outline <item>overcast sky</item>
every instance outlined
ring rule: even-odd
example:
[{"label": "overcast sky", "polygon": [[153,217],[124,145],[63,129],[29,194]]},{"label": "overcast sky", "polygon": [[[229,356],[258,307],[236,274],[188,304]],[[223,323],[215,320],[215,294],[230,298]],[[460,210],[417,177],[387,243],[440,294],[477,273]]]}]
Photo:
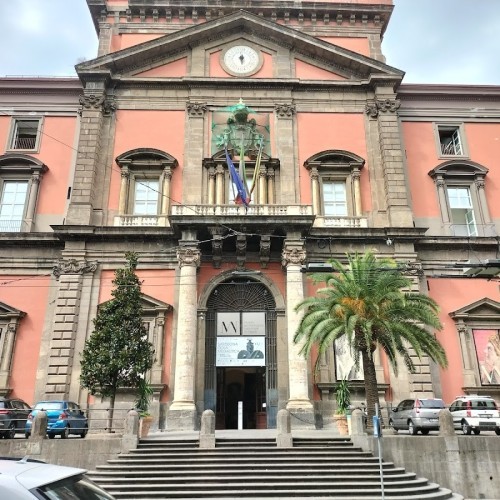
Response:
[{"label": "overcast sky", "polygon": [[[439,83],[500,85],[500,0],[394,0],[395,7],[391,22],[384,38],[383,50],[389,64],[406,72],[404,83]],[[0,76],[14,75],[39,76],[62,76],[75,75],[74,65],[83,59],[91,59],[97,55],[97,38],[85,0],[0,0]]]}]

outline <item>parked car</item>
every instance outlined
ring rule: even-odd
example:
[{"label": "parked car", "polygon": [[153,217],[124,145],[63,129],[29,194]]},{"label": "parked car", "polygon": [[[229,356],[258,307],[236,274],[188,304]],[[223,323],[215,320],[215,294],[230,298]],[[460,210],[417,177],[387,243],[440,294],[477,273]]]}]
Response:
[{"label": "parked car", "polygon": [[395,430],[408,430],[411,435],[416,435],[419,431],[426,436],[431,430],[439,430],[439,412],[446,407],[442,399],[427,399],[418,398],[403,400],[392,410],[389,421],[389,425]]},{"label": "parked car", "polygon": [[47,464],[38,460],[1,457],[0,462],[0,498],[8,500],[31,500],[35,499],[44,500],[48,499],[55,500],[77,499],[82,500],[115,500],[112,496],[99,487],[85,476],[86,470],[76,468]]},{"label": "parked car", "polygon": [[26,423],[28,416],[31,411],[31,407],[27,403],[20,399],[14,398],[8,398],[0,397],[0,437],[11,439],[15,437],[16,432],[24,433]]},{"label": "parked car", "polygon": [[65,439],[71,434],[76,434],[83,438],[85,437],[88,431],[88,420],[84,413],[76,403],[69,401],[58,400],[56,401],[41,401],[36,403],[28,417],[25,429],[25,434],[28,438],[31,433],[32,423],[39,410],[44,410],[47,414],[48,423],[47,426],[47,436],[51,439],[58,435]]},{"label": "parked car", "polygon": [[463,434],[470,435],[472,431],[475,435],[479,435],[481,431],[495,431],[496,435],[500,435],[500,412],[494,399],[490,396],[468,395],[464,395],[456,398],[451,404],[449,409],[453,417],[453,422],[456,429],[462,429]]}]

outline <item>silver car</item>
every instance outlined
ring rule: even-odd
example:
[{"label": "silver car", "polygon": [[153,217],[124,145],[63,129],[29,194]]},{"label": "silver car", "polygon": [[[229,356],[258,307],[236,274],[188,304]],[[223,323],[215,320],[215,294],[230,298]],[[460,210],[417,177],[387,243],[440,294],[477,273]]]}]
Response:
[{"label": "silver car", "polygon": [[0,461],[0,498],[7,500],[44,500],[48,499],[57,500],[77,499],[82,500],[114,500],[114,497],[107,493],[90,480],[85,477],[86,470],[82,469],[48,464],[40,461],[26,458],[20,460],[2,457]]},{"label": "silver car", "polygon": [[389,420],[389,424],[395,431],[402,430],[408,430],[411,435],[416,435],[419,431],[426,436],[432,430],[439,430],[439,412],[446,408],[442,399],[425,399],[417,398],[413,399],[402,400],[392,411]]}]

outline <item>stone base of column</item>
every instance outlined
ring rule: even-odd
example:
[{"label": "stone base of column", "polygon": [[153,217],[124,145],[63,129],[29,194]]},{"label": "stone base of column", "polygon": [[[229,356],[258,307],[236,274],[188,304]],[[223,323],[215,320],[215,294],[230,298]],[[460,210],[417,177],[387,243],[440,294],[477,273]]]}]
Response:
[{"label": "stone base of column", "polygon": [[315,412],[311,402],[305,401],[301,404],[296,401],[289,401],[287,405],[287,409],[290,415],[290,421],[291,429],[308,429],[312,430],[316,429],[316,423]]},{"label": "stone base of column", "polygon": [[186,408],[183,404],[183,408],[175,408],[175,402],[167,412],[167,422],[166,431],[188,431],[199,430],[198,417],[197,411],[195,405],[191,408]]}]

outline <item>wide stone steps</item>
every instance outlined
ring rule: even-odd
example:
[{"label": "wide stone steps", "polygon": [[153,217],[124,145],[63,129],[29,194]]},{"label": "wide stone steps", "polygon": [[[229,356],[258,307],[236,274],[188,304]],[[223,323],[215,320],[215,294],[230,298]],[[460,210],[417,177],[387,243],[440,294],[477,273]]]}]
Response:
[{"label": "wide stone steps", "polygon": [[[378,458],[354,445],[350,440],[343,438],[324,440],[294,440],[294,448],[277,448],[274,440],[268,439],[252,440],[217,439],[215,449],[200,449],[194,440],[188,443],[175,440],[142,440],[136,449],[124,454],[89,473],[89,477],[119,499],[142,499],[165,498],[194,499],[205,498],[214,500],[219,499],[313,498],[346,499],[381,499],[380,466]],[[447,490],[389,462],[384,462],[382,466],[384,481],[384,497],[393,500],[431,500],[463,499]]]}]

